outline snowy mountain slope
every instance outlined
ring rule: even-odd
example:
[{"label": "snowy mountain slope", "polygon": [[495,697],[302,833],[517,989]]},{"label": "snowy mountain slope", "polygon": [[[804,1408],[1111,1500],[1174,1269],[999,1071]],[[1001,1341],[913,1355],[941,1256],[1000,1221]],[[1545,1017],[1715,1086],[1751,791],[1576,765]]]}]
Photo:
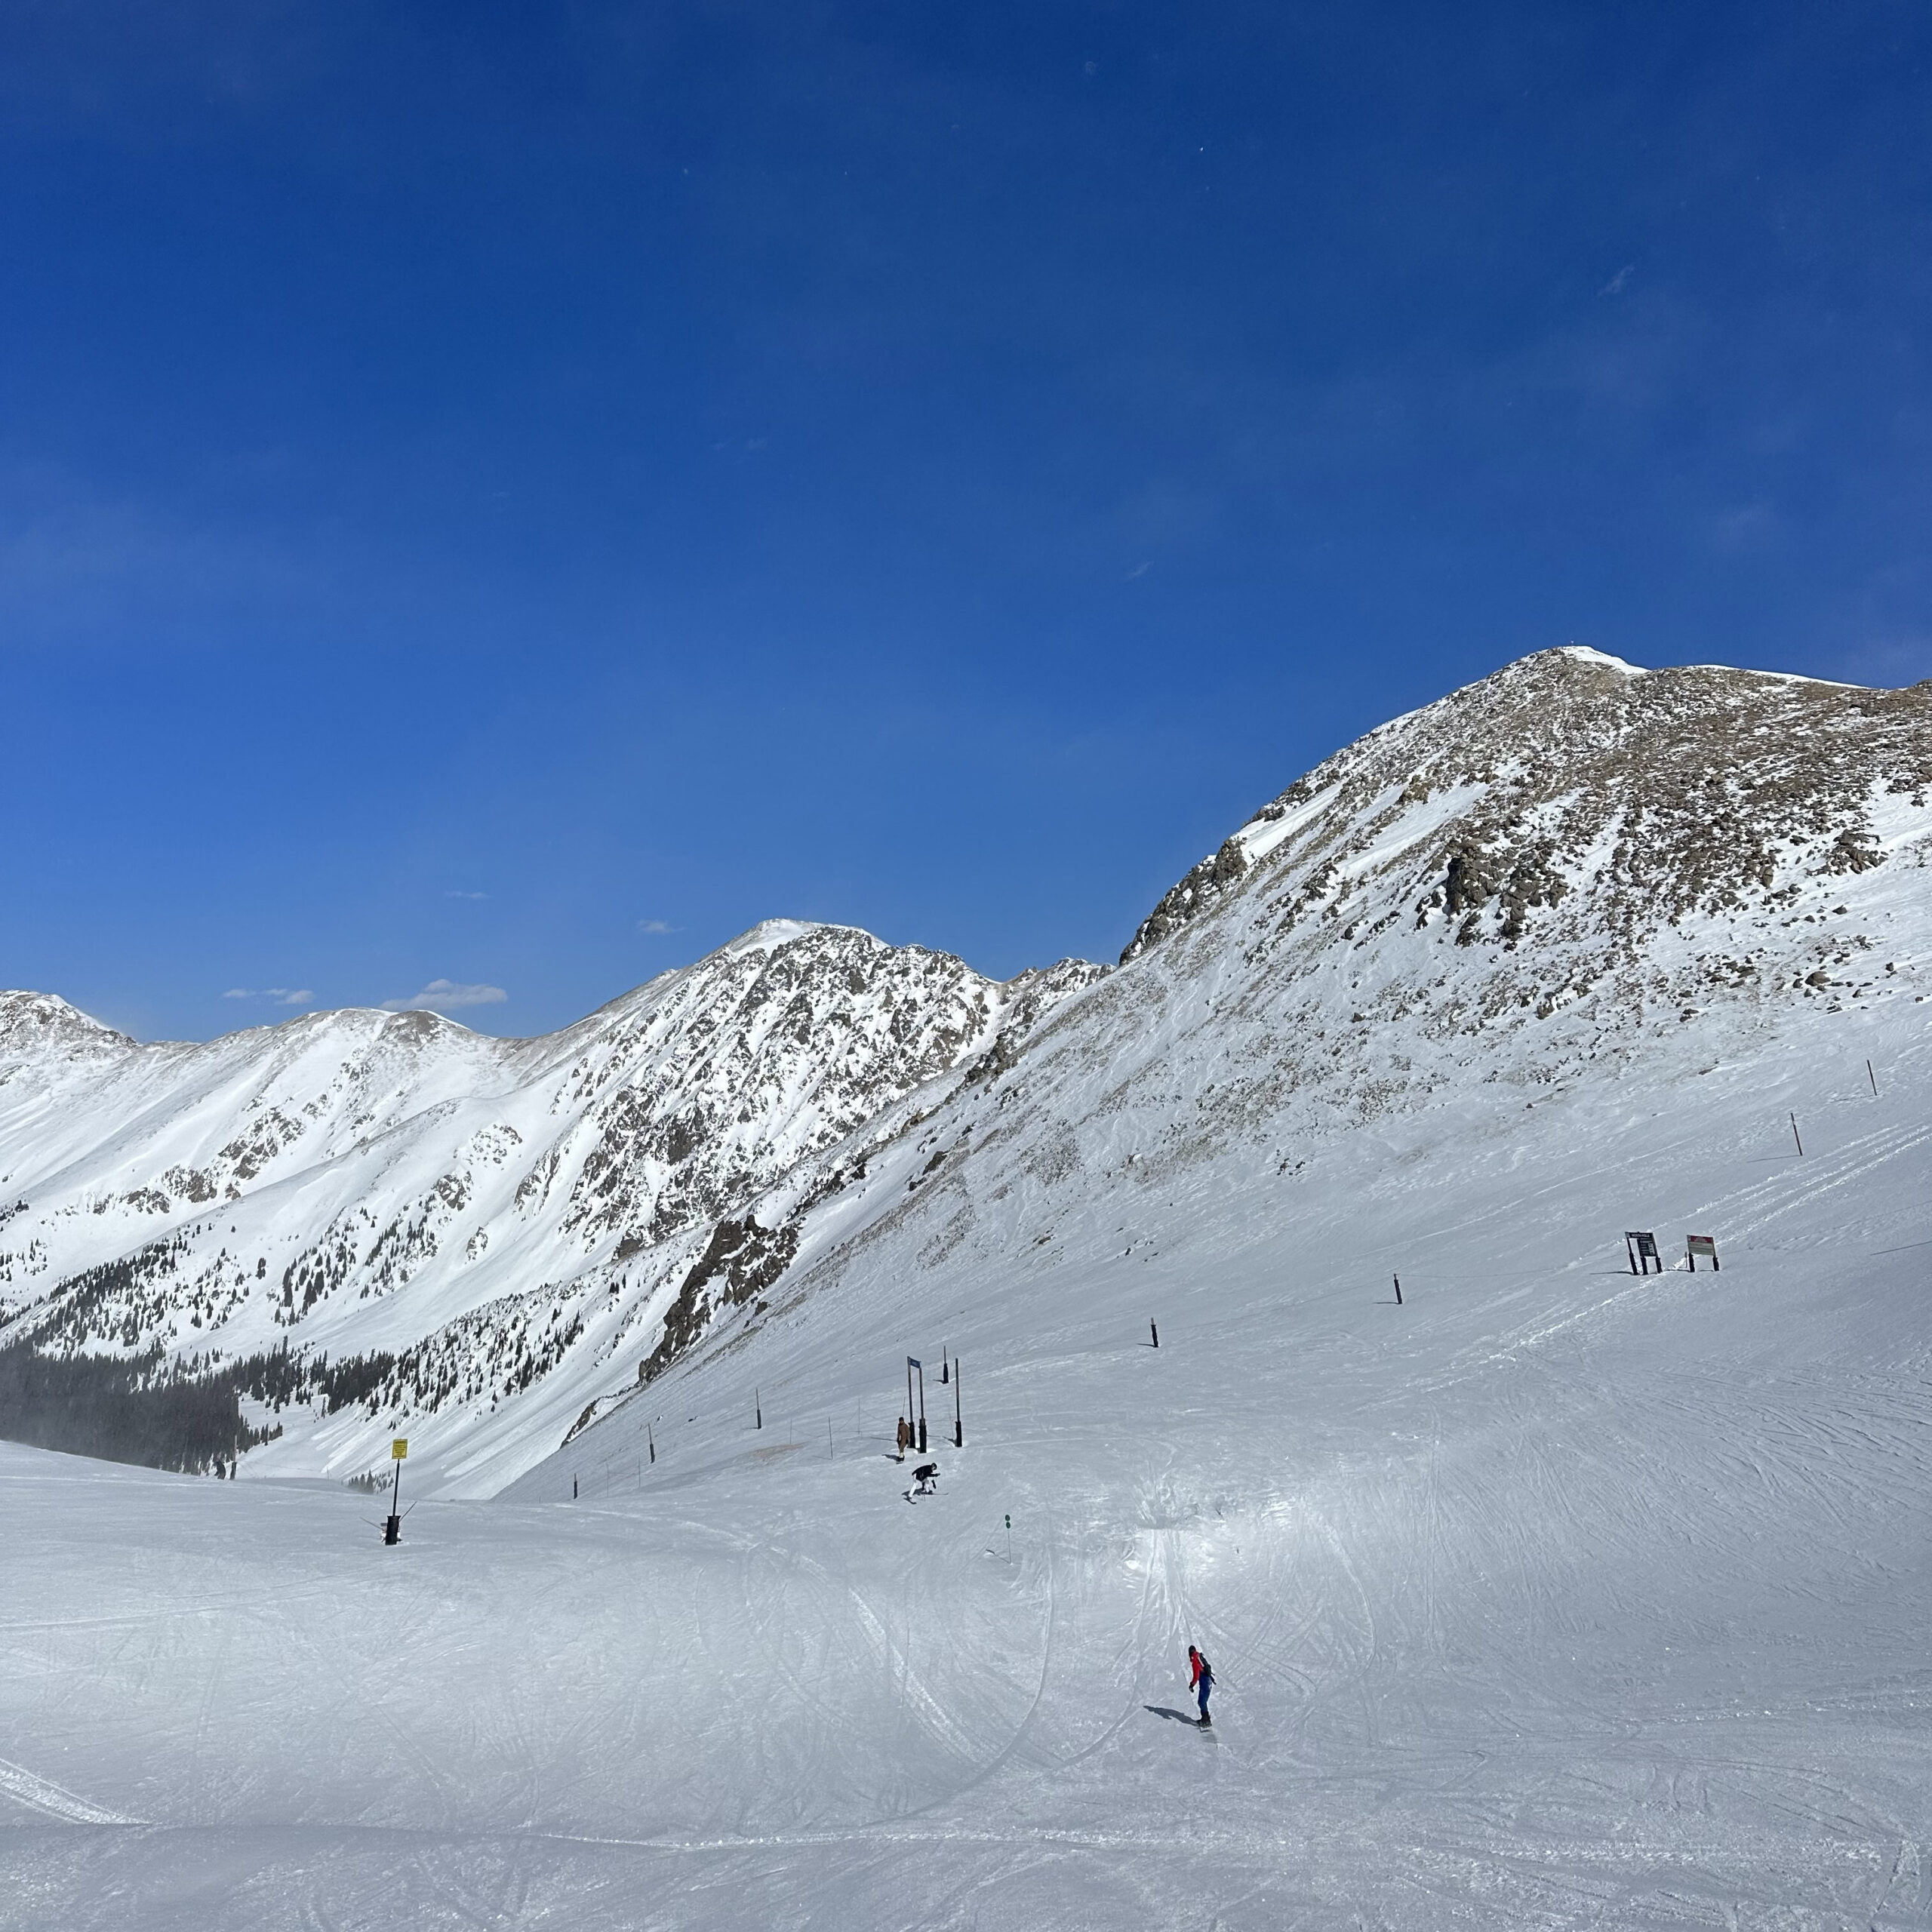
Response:
[{"label": "snowy mountain slope", "polygon": [[1886,693],[1708,667],[1648,673],[1576,648],[1543,653],[1361,739],[1289,789],[1168,895],[1128,949],[1124,969],[1066,999],[1030,1035],[1015,1065],[960,1089],[807,1221],[795,1263],[764,1297],[771,1309],[795,1308],[849,1274],[947,1283],[996,1269],[1029,1278],[1165,1239],[1201,1197],[1253,1199],[1260,1225],[1303,1213],[1297,1196],[1338,1137],[1486,1097],[1508,1127],[1562,1092],[1620,1080],[1703,1077],[1890,1013],[1916,1029],[1932,980],[1932,686]]},{"label": "snowy mountain slope", "polygon": [[392,1429],[408,1432],[441,1493],[487,1494],[659,1377],[694,1346],[731,1349],[856,1270],[948,1281],[992,1266],[1042,1279],[1070,1257],[1155,1241],[1177,1192],[1263,1189],[1279,1212],[1334,1137],[1497,1086],[1524,1109],[1581,1080],[1750,1054],[1808,1021],[1915,1003],[1924,982],[1932,691],[1876,691],[1706,666],[1651,673],[1575,648],[1540,654],[1366,736],[1291,786],[1163,898],[1111,977],[1075,962],[998,987],[942,955],[893,949],[850,929],[773,924],[546,1041],[497,1042],[426,1014],[325,1014],[200,1047],[137,1047],[41,995],[7,995],[0,1017],[0,1287],[21,1332],[55,1348],[219,1352],[228,1361],[288,1341],[306,1365],[303,1400],[257,1417],[284,1433],[248,1456],[251,1470],[343,1475],[374,1466]]},{"label": "snowy mountain slope", "polygon": [[[0,1925],[758,1927],[1673,1927],[1907,1928],[1932,1921],[1932,1681],[1923,1652],[1932,1570],[1932,1081],[1924,807],[1909,789],[1927,697],[1539,658],[1371,737],[1312,817],[1262,817],[1250,862],[975,1072],[889,1102],[864,1125],[865,1171],[836,1146],[751,1208],[798,1241],[785,1268],[494,1501],[426,1501],[389,1551],[357,1498],[272,1480],[214,1484],[0,1450],[0,1531],[34,1557],[0,1574]],[[1552,849],[1570,889],[1510,906],[1510,817],[1580,789],[1581,754],[1551,752],[1527,792],[1505,758],[1534,734],[1601,742],[1617,823],[1678,829],[1617,846],[1592,805]],[[1694,747],[1727,715],[1750,745],[1795,703],[1807,724],[1724,774],[1764,812],[1769,868],[1688,894],[1706,839]],[[889,1444],[911,1353],[922,1358],[939,1493],[910,1505]],[[1220,1670],[1213,1736],[1186,1724],[1188,1641]],[[1625,1229],[1655,1229],[1670,1271],[1630,1275]],[[1688,1232],[1716,1236],[1722,1272],[1684,1270]]]},{"label": "snowy mountain slope", "polygon": [[388,1414],[439,1416],[438,1444],[452,1471],[490,1487],[555,1446],[587,1401],[656,1352],[674,1309],[686,1337],[704,1325],[706,1297],[680,1291],[744,1201],[782,1185],[895,1102],[1001,1052],[1056,996],[1098,971],[1072,962],[1001,986],[921,948],[894,949],[851,928],[770,921],[696,966],[655,980],[561,1034],[525,1042],[490,1040],[427,1013],[325,1012],[200,1045],[140,1046],[43,995],[0,995],[0,1287],[14,1337],[58,1349],[164,1350],[229,1362],[287,1343],[306,1360],[361,1358],[386,1413],[378,1420],[360,1399],[322,1414],[323,1397],[278,1412],[282,1438],[254,1454],[271,1467],[352,1472],[376,1461]]}]

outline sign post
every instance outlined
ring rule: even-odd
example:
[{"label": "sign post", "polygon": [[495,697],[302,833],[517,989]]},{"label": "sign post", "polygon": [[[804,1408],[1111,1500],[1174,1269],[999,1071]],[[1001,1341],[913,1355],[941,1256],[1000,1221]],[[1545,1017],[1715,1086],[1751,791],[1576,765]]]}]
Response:
[{"label": "sign post", "polygon": [[916,1448],[920,1454],[926,1454],[928,1445],[927,1423],[924,1409],[923,1367],[919,1360],[909,1355],[907,1358],[908,1377],[908,1413],[909,1420],[913,1407],[913,1376],[915,1371],[918,1375],[917,1432]]},{"label": "sign post", "polygon": [[1691,1235],[1687,1237],[1687,1264],[1690,1272],[1696,1272],[1697,1261],[1700,1257],[1709,1260],[1714,1272],[1720,1269],[1714,1238],[1706,1235]]},{"label": "sign post", "polygon": [[1647,1274],[1654,1270],[1660,1273],[1664,1270],[1654,1232],[1645,1231],[1626,1232],[1626,1250],[1632,1274]]},{"label": "sign post", "polygon": [[408,1438],[392,1438],[392,1454],[394,1471],[392,1510],[386,1520],[383,1540],[386,1546],[393,1546],[399,1542],[400,1517],[399,1513],[399,1491],[401,1466],[408,1454]]}]

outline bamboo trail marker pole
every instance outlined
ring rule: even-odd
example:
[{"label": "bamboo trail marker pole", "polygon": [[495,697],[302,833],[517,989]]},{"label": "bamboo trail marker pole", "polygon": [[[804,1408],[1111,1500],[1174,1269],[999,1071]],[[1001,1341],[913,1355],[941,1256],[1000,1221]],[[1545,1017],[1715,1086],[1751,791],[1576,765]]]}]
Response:
[{"label": "bamboo trail marker pole", "polygon": [[1872,1095],[1875,1098],[1878,1097],[1875,1075],[1871,1060],[1867,1057],[1866,1063]]},{"label": "bamboo trail marker pole", "polygon": [[963,1447],[963,1423],[958,1359],[955,1358],[952,1364],[952,1383],[955,1400],[955,1447]]},{"label": "bamboo trail marker pole", "polygon": [[1789,1115],[1798,1156],[1803,1158],[1802,1143],[1794,1112]]},{"label": "bamboo trail marker pole", "polygon": [[755,1428],[762,1430],[761,1402],[759,1391],[755,1387]]},{"label": "bamboo trail marker pole", "polygon": [[1398,1275],[1392,1276],[1394,1284],[1395,1303],[1398,1306],[1403,1306],[1403,1297]]},{"label": "bamboo trail marker pole", "polygon": [[1150,1334],[1152,1340],[1152,1346],[1157,1350],[1159,1346],[1157,1323],[1150,1319]]}]

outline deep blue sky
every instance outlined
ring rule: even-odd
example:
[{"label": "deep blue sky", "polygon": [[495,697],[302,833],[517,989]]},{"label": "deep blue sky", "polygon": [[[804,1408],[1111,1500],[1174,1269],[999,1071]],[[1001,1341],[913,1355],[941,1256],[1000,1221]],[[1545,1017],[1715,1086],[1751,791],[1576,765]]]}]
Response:
[{"label": "deep blue sky", "polygon": [[1894,685],[1932,675],[1932,10],[1918,5],[964,5],[368,4],[363,0],[48,5],[0,11],[0,979],[56,991],[140,1034],[196,1036],[285,1015],[263,988],[341,1005],[410,996],[438,979],[507,993],[459,1017],[500,1032],[546,1029],[774,913],[837,919],[952,950],[999,974],[1071,952],[1111,958],[1161,889],[1256,805],[1358,731],[1530,650],[1577,638],[1647,663],[1722,660]]}]

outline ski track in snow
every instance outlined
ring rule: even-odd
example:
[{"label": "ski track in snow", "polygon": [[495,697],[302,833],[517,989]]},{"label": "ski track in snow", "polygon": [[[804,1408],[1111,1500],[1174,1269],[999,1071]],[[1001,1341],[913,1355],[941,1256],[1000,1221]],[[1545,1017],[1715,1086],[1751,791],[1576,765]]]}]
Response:
[{"label": "ski track in snow", "polygon": [[17,1764],[0,1759],[0,1792],[29,1809],[70,1824],[124,1826],[140,1823],[140,1820],[101,1807]]}]

